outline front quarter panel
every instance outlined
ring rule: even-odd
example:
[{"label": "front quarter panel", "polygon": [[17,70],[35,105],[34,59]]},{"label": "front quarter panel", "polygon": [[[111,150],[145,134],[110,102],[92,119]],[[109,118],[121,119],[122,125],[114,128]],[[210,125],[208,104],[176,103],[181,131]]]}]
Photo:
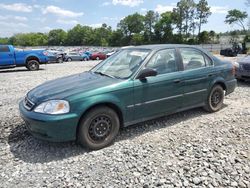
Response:
[{"label": "front quarter panel", "polygon": [[123,122],[132,121],[134,117],[133,114],[133,109],[127,107],[132,104],[133,104],[133,81],[129,80],[114,86],[109,86],[105,88],[98,89],[89,93],[85,93],[79,94],[69,97],[70,104],[71,108],[71,111],[78,114],[79,120],[86,111],[91,108],[97,105],[104,104],[111,104],[116,106],[121,112],[123,117]]}]

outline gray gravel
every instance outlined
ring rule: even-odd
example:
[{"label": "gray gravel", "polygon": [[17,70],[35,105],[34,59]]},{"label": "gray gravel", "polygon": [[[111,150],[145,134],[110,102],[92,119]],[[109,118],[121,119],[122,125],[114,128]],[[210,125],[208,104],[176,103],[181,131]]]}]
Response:
[{"label": "gray gravel", "polygon": [[51,143],[35,139],[28,133],[18,111],[18,102],[31,88],[48,80],[90,69],[96,62],[91,61],[87,62],[74,62],[59,64],[43,65],[41,70],[37,72],[30,72],[23,68],[7,70],[0,70],[0,80],[1,84],[0,91],[0,180],[0,187],[99,187],[201,187],[250,187],[250,82],[241,83],[234,93],[226,97],[224,108],[219,112],[212,114],[207,113],[200,109],[194,109],[129,127],[122,130],[114,144],[99,151],[87,151],[73,142],[63,143]]}]

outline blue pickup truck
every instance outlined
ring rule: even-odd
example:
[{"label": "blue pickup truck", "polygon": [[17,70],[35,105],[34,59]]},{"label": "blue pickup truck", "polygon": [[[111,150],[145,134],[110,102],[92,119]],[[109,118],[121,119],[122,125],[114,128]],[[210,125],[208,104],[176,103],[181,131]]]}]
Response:
[{"label": "blue pickup truck", "polygon": [[48,52],[45,50],[22,50],[16,49],[11,45],[0,45],[0,69],[11,68],[22,66],[25,66],[28,70],[32,71],[39,70],[39,66],[40,64],[44,64],[48,62]]}]

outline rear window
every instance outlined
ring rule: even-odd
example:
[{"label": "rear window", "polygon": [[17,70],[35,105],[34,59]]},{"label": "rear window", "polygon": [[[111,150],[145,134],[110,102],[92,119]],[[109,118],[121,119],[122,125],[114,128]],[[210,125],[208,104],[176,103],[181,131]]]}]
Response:
[{"label": "rear window", "polygon": [[10,50],[8,46],[0,46],[0,52],[10,52]]}]

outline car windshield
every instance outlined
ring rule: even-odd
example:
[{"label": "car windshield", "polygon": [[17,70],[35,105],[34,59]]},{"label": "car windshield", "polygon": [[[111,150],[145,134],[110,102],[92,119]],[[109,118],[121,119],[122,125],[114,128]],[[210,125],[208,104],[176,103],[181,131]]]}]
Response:
[{"label": "car windshield", "polygon": [[108,76],[117,78],[126,79],[130,77],[136,71],[147,56],[149,54],[150,50],[146,49],[125,49],[118,52],[102,62],[91,70],[93,72]]}]

